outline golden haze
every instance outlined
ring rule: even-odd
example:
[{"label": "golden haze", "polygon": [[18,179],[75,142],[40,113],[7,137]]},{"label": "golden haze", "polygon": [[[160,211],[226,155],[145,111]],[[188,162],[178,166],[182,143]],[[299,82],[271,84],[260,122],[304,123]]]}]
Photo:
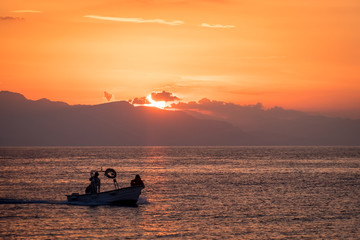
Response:
[{"label": "golden haze", "polygon": [[198,100],[205,97],[210,99],[245,104],[261,102],[267,107],[276,106],[309,111],[330,112],[345,116],[360,117],[360,2],[356,0],[303,1],[261,0],[247,1],[225,0],[213,1],[199,0],[195,1],[177,0],[119,1],[83,0],[79,1],[59,0],[50,1],[40,0],[7,0],[1,2],[0,15],[0,53],[0,89],[18,92],[31,99],[47,98],[75,104],[95,104],[106,100],[103,96],[104,90],[114,95],[113,100],[124,100],[146,96],[153,91],[165,91],[173,93],[184,101]]}]

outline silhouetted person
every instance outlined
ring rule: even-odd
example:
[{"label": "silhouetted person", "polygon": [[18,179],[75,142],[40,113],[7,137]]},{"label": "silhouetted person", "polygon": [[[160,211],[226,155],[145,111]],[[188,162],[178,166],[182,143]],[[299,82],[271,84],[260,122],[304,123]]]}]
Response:
[{"label": "silhouetted person", "polygon": [[100,193],[100,188],[101,182],[100,184],[100,179],[98,178],[99,174],[98,172],[95,172],[94,176],[93,176],[89,179],[91,182],[89,186],[87,187],[85,192],[88,193],[92,193],[90,194],[96,193]]},{"label": "silhouetted person", "polygon": [[145,187],[145,186],[139,175],[137,175],[136,174],[135,179],[131,180],[131,185],[132,187],[136,186],[140,186]]}]

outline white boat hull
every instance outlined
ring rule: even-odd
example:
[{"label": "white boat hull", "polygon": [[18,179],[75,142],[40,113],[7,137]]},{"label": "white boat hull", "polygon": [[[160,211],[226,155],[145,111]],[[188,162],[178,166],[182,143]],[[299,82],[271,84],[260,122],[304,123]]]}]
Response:
[{"label": "white boat hull", "polygon": [[135,187],[128,187],[99,193],[93,194],[78,194],[74,193],[71,195],[67,195],[67,199],[69,204],[82,205],[89,205],[93,206],[98,205],[136,205],[140,195],[143,188],[144,187],[139,186]]}]

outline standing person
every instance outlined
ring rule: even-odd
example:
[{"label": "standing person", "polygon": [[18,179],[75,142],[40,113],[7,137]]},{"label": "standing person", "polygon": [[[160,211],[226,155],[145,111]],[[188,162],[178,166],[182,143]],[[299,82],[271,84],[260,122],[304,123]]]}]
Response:
[{"label": "standing person", "polygon": [[135,179],[131,180],[131,185],[132,187],[136,186],[140,186],[145,187],[143,182],[140,176],[137,174],[135,177]]},{"label": "standing person", "polygon": [[93,193],[100,193],[100,188],[101,182],[100,184],[100,179],[98,178],[99,174],[98,172],[95,172],[94,176],[91,178],[92,192]]}]

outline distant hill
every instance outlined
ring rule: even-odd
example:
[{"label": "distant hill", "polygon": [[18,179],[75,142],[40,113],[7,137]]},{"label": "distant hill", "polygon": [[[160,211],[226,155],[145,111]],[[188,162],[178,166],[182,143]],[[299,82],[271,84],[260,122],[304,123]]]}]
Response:
[{"label": "distant hill", "polygon": [[198,119],[180,111],[169,111],[146,107],[135,107],[127,102],[121,101],[95,105],[76,105],[72,106],[61,102],[53,102],[43,99],[36,101],[28,100],[20,94],[2,91],[0,95],[0,111],[1,115],[0,122],[0,146],[16,146],[55,145],[60,146],[79,145],[89,146],[100,145],[182,145],[239,145],[246,144],[246,133],[228,123],[214,120]]},{"label": "distant hill", "polygon": [[[242,106],[230,103],[215,101],[211,101],[207,99],[203,99],[197,103],[182,103],[172,106],[184,111],[197,118],[219,120],[225,121],[241,129],[251,136],[252,144],[257,145],[360,145],[360,120],[354,120],[339,118],[332,118],[318,115],[314,115],[303,112],[292,110],[288,110],[278,107],[265,110],[261,104]],[[198,112],[208,112],[207,116]]]},{"label": "distant hill", "polygon": [[170,111],[146,107],[136,107],[124,101],[114,102],[96,105],[71,105],[61,102],[55,102],[45,99],[34,101],[26,99],[22,94],[4,91],[0,93],[0,146],[88,146],[122,145],[126,146],[151,145],[288,145],[360,145],[360,120],[351,120],[308,115],[304,113],[276,108],[269,110],[264,110],[258,107],[241,107],[237,105],[221,106],[217,110],[221,118],[211,117],[191,111],[185,109],[181,111]]}]

